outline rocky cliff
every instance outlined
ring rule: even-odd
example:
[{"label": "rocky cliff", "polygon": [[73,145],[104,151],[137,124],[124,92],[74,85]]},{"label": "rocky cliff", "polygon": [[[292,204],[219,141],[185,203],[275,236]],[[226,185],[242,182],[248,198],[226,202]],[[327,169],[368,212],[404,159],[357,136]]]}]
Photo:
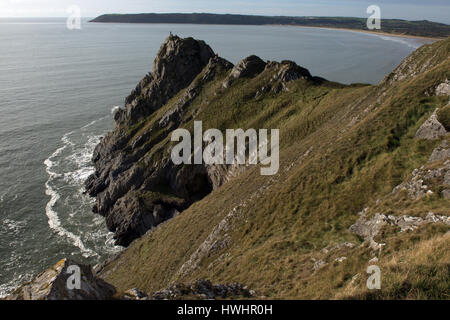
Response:
[{"label": "rocky cliff", "polygon": [[[116,128],[106,136],[96,148],[93,156],[96,172],[86,181],[86,188],[90,195],[97,197],[97,203],[93,211],[105,216],[108,226],[116,235],[117,243],[125,246],[151,228],[176,215],[196,200],[200,199],[211,191],[212,185],[204,167],[198,166],[191,170],[175,167],[165,155],[158,161],[153,161],[155,148],[161,149],[160,142],[165,139],[173,127],[177,125],[184,108],[198,95],[200,86],[213,79],[215,70],[231,68],[231,64],[222,59],[215,57],[211,48],[202,41],[198,41],[191,38],[181,39],[172,35],[165,42],[160,49],[154,63],[153,72],[146,76],[126,99],[125,109],[118,110],[115,115]],[[175,98],[176,102],[172,111],[166,114],[155,124],[149,126],[142,120],[155,112],[182,90],[186,89],[181,96]],[[204,77],[195,83],[191,82],[205,69]],[[190,185],[185,182],[192,180],[197,182]]]},{"label": "rocky cliff", "polygon": [[[97,211],[105,215],[118,236],[119,242],[127,244],[136,239],[119,257],[103,265],[98,275],[121,290],[136,288],[146,292],[163,291],[174,283],[193,283],[200,279],[209,279],[216,283],[243,282],[263,296],[275,298],[388,298],[394,299],[445,298],[449,281],[449,154],[449,116],[450,38],[421,48],[407,58],[378,85],[343,85],[312,76],[307,70],[290,61],[266,62],[255,56],[246,57],[235,66],[213,55],[192,82],[156,110],[149,108],[147,117],[128,126],[127,120],[119,121],[115,129],[96,150],[97,173],[88,181],[88,188],[98,199]],[[185,128],[192,132],[193,120],[202,120],[205,128],[256,128],[280,128],[280,171],[273,176],[260,176],[259,166],[173,166],[168,159],[168,132],[176,128]],[[371,291],[366,287],[367,267],[374,264],[380,267],[383,281],[381,290]],[[112,135],[123,141],[111,154],[106,152]],[[153,218],[162,212],[166,222],[155,229]],[[127,101],[139,100],[134,93]],[[153,229],[137,239],[148,227]],[[147,219],[148,223],[128,223]],[[144,86],[136,91],[145,92]]]},{"label": "rocky cliff", "polygon": [[[98,198],[94,211],[104,216],[118,243],[128,247],[115,258],[98,266],[94,273],[86,267],[87,283],[93,291],[79,292],[76,298],[110,295],[112,285],[117,299],[157,299],[245,297],[254,296],[270,298],[333,299],[447,299],[450,280],[450,134],[450,112],[448,82],[450,78],[450,39],[423,46],[408,57],[378,85],[343,85],[312,76],[307,70],[290,61],[266,62],[255,56],[246,57],[235,66],[216,55],[203,41],[173,37],[166,40],[156,58],[153,72],[144,78],[126,100],[125,108],[115,114],[116,126],[96,147],[93,157],[96,171],[86,182],[87,193]],[[204,128],[280,129],[280,169],[272,176],[260,175],[260,165],[174,165],[170,158],[170,133],[178,127],[193,131],[194,120],[202,120]],[[12,299],[53,297],[45,287],[58,288],[58,297],[66,298],[68,294],[60,285],[64,279],[62,263],[52,268],[13,294]],[[372,265],[379,267],[382,281],[381,290],[369,290],[367,268]]]},{"label": "rocky cliff", "polygon": [[[165,41],[157,54],[152,72],[142,79],[126,100],[124,109],[119,109],[114,116],[116,123],[114,130],[107,135],[95,149],[93,157],[96,171],[86,182],[86,191],[98,199],[93,211],[105,216],[109,229],[115,233],[117,244],[126,246],[149,230],[177,215],[196,201],[201,199],[245,168],[236,166],[215,166],[197,165],[189,167],[174,165],[170,158],[169,135],[174,129],[184,126],[195,118],[197,110],[191,107],[192,102],[198,99],[205,87],[223,77],[223,89],[227,88],[237,80],[255,77],[266,69],[277,70],[276,74],[255,95],[270,91],[279,92],[287,89],[286,83],[298,79],[314,80],[309,72],[290,61],[267,64],[256,56],[250,56],[234,66],[229,62],[215,55],[212,49],[202,41],[190,38],[182,39],[176,36],[170,36]],[[209,104],[206,98],[204,103]]]}]

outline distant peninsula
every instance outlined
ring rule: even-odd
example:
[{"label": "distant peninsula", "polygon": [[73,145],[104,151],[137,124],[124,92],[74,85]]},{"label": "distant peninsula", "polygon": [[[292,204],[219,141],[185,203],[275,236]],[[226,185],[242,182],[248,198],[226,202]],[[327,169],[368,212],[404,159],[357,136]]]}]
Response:
[{"label": "distant peninsula", "polygon": [[[166,13],[162,14],[152,13],[142,13],[140,14],[104,14],[90,21],[92,22],[105,23],[160,23],[183,24],[206,24],[229,25],[285,25],[311,27],[332,28],[346,29],[370,32],[366,24],[367,18],[347,17],[301,17],[279,16],[268,16],[225,14],[193,13]],[[411,21],[396,19],[382,19],[382,29],[373,31],[397,35],[438,38],[444,38],[450,36],[450,25],[423,20],[424,21]]]}]

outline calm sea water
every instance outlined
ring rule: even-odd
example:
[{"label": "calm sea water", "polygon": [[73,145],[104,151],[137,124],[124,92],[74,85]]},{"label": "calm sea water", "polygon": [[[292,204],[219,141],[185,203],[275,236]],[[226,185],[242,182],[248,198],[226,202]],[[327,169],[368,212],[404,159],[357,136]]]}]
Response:
[{"label": "calm sea water", "polygon": [[277,26],[232,26],[91,24],[84,21],[81,30],[73,31],[67,30],[63,19],[2,19],[0,23],[0,296],[4,295],[17,285],[66,256],[93,265],[122,249],[113,245],[112,236],[106,229],[103,219],[91,213],[92,200],[83,195],[83,182],[93,170],[90,161],[91,154],[100,137],[113,127],[111,112],[115,107],[123,105],[124,98],[144,75],[151,70],[153,60],[161,44],[171,31],[175,34],[203,39],[217,52],[234,63],[251,54],[256,54],[267,60],[290,59],[307,68],[314,74],[345,83],[356,82],[377,83],[407,55],[421,44],[414,40],[376,36],[352,32]]}]

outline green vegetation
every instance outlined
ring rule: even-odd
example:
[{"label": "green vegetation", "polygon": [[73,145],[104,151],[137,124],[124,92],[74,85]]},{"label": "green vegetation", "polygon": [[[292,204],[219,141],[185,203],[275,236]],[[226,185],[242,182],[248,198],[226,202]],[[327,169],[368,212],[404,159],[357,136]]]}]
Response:
[{"label": "green vegetation", "polygon": [[[194,13],[190,14],[170,13],[166,14],[146,13],[141,14],[109,14],[101,15],[90,22],[115,23],[171,23],[194,24],[244,25],[286,25],[316,27],[342,28],[368,31],[366,23],[367,18],[342,17],[309,17],[267,16],[245,15],[223,14]],[[410,21],[395,19],[382,19],[382,32],[394,34],[444,38],[450,35],[450,26],[445,24],[426,21]]]},{"label": "green vegetation", "polygon": [[438,120],[443,124],[447,131],[450,131],[450,104],[448,104],[448,105],[442,108],[438,111]]},{"label": "green vegetation", "polygon": [[[346,86],[334,83],[298,80],[287,83],[288,91],[277,94],[267,93],[255,98],[255,94],[276,72],[270,69],[251,79],[239,79],[228,90],[222,87],[225,72],[217,72],[214,81],[201,87],[201,93],[188,108],[183,126],[192,130],[194,116],[203,121],[204,128],[280,128],[280,172],[273,177],[261,176],[258,167],[252,167],[190,207],[178,216],[137,240],[116,260],[108,264],[102,272],[103,277],[122,291],[135,287],[148,292],[159,290],[174,282],[191,282],[197,279],[208,279],[215,283],[239,282],[257,291],[259,295],[271,298],[339,299],[343,298],[366,299],[449,299],[450,244],[449,226],[441,224],[424,225],[416,230],[401,233],[393,227],[384,228],[376,240],[387,245],[379,252],[375,253],[356,235],[347,230],[358,218],[358,212],[367,207],[371,207],[371,213],[422,216],[430,211],[443,216],[450,215],[449,201],[439,196],[440,185],[431,185],[434,195],[415,200],[403,194],[392,195],[393,188],[409,178],[413,170],[427,164],[430,153],[441,141],[420,141],[413,138],[417,130],[436,108],[441,108],[439,119],[448,126],[448,97],[429,96],[425,93],[450,77],[449,39],[419,49],[409,59],[407,75],[401,67],[378,86],[356,85]],[[375,254],[382,272],[382,291],[370,291],[365,287],[368,262]],[[176,102],[176,98],[140,124],[140,128],[153,125]],[[169,138],[159,139],[161,155],[170,147]],[[356,244],[354,248],[329,249],[345,241]],[[314,263],[321,259],[327,264],[316,272]],[[399,74],[406,75],[401,81],[394,81]],[[335,260],[341,257],[347,257],[342,263]]]}]

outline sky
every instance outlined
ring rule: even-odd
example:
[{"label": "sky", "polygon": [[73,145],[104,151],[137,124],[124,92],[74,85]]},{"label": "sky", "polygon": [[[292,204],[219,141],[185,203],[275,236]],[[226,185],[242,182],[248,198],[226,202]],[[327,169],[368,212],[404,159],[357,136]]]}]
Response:
[{"label": "sky", "polygon": [[79,7],[83,17],[94,17],[106,13],[146,13],[150,12],[161,13],[189,13],[196,12],[268,15],[311,16],[340,16],[367,17],[366,9],[370,5],[378,5],[381,9],[382,18],[397,18],[411,20],[428,20],[450,24],[450,0],[220,0],[91,0],[0,0],[0,17],[68,17],[67,9],[74,5]]}]

